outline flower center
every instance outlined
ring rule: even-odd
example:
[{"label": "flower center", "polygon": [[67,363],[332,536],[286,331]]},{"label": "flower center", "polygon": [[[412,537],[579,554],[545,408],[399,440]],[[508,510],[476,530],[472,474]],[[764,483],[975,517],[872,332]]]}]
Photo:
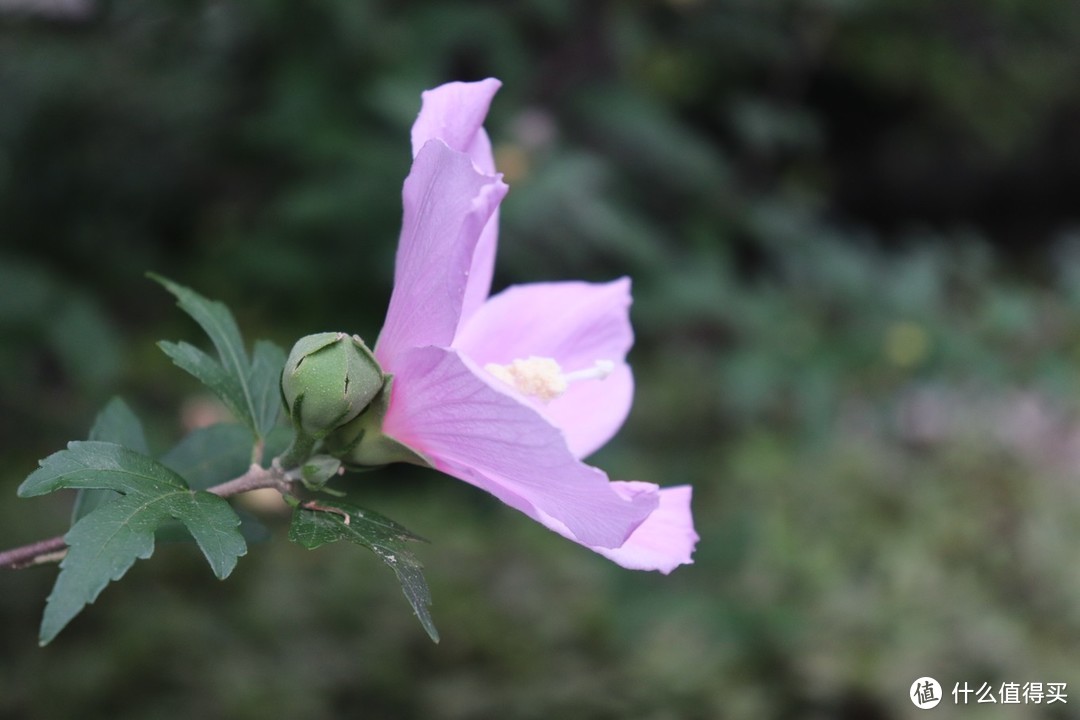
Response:
[{"label": "flower center", "polygon": [[506,365],[490,363],[483,368],[493,376],[516,389],[521,394],[548,402],[562,395],[572,382],[596,379],[601,380],[607,377],[614,369],[614,363],[607,360],[597,360],[593,367],[564,374],[561,367],[553,358],[531,356],[525,359],[517,359]]}]

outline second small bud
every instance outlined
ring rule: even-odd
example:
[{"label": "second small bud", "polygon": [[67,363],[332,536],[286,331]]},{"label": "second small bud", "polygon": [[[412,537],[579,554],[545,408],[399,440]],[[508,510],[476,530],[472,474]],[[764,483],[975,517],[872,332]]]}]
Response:
[{"label": "second small bud", "polygon": [[286,411],[296,427],[312,438],[321,438],[357,417],[370,403],[383,387],[385,376],[375,357],[359,336],[336,332],[328,332],[305,336],[296,342],[286,362],[281,379],[281,392]]}]

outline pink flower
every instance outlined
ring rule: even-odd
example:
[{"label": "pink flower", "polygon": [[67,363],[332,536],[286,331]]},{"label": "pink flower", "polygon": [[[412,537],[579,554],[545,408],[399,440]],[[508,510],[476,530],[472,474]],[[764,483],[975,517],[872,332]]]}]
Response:
[{"label": "pink flower", "polygon": [[396,261],[395,286],[374,355],[393,380],[382,426],[384,435],[413,451],[433,467],[484,490],[556,532],[628,568],[668,572],[690,560],[698,537],[692,526],[689,485],[664,489],[644,482],[611,482],[602,471],[580,461],[611,438],[626,418],[633,397],[633,378],[624,358],[634,339],[628,318],[630,282],[626,277],[609,283],[559,282],[515,286],[489,298],[497,242],[498,206],[508,189],[495,170],[491,146],[482,124],[500,82],[490,79],[475,83],[450,83],[424,93],[422,109],[412,129],[413,165],[403,187],[404,220]]}]

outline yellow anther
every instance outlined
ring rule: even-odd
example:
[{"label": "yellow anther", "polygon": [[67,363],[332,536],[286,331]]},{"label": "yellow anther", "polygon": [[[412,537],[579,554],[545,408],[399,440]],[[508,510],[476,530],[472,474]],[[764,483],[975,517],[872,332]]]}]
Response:
[{"label": "yellow anther", "polygon": [[595,367],[566,374],[554,359],[534,356],[524,359],[517,359],[506,365],[490,363],[483,368],[493,376],[514,388],[523,395],[537,398],[544,402],[549,402],[563,394],[571,382],[594,379],[602,379],[608,376],[614,368],[614,362],[604,360],[596,361]]}]

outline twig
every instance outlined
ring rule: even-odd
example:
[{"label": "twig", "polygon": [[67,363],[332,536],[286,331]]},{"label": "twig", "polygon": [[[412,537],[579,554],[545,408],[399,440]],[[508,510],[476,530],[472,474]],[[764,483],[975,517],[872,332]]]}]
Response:
[{"label": "twig", "polygon": [[[277,467],[265,469],[253,463],[244,474],[208,489],[205,491],[224,498],[258,489],[273,488],[284,494],[290,492],[291,484]],[[0,552],[0,569],[20,569],[47,562],[60,560],[66,553],[66,544],[63,535]]]},{"label": "twig", "polygon": [[19,569],[39,564],[39,558],[52,556],[66,549],[66,544],[63,536],[58,536],[9,550],[0,553],[0,568]]},{"label": "twig", "polygon": [[207,489],[207,491],[220,497],[229,497],[256,489],[271,488],[277,489],[284,494],[290,491],[291,483],[276,466],[267,470],[256,464],[252,464],[245,474],[233,479]]}]

